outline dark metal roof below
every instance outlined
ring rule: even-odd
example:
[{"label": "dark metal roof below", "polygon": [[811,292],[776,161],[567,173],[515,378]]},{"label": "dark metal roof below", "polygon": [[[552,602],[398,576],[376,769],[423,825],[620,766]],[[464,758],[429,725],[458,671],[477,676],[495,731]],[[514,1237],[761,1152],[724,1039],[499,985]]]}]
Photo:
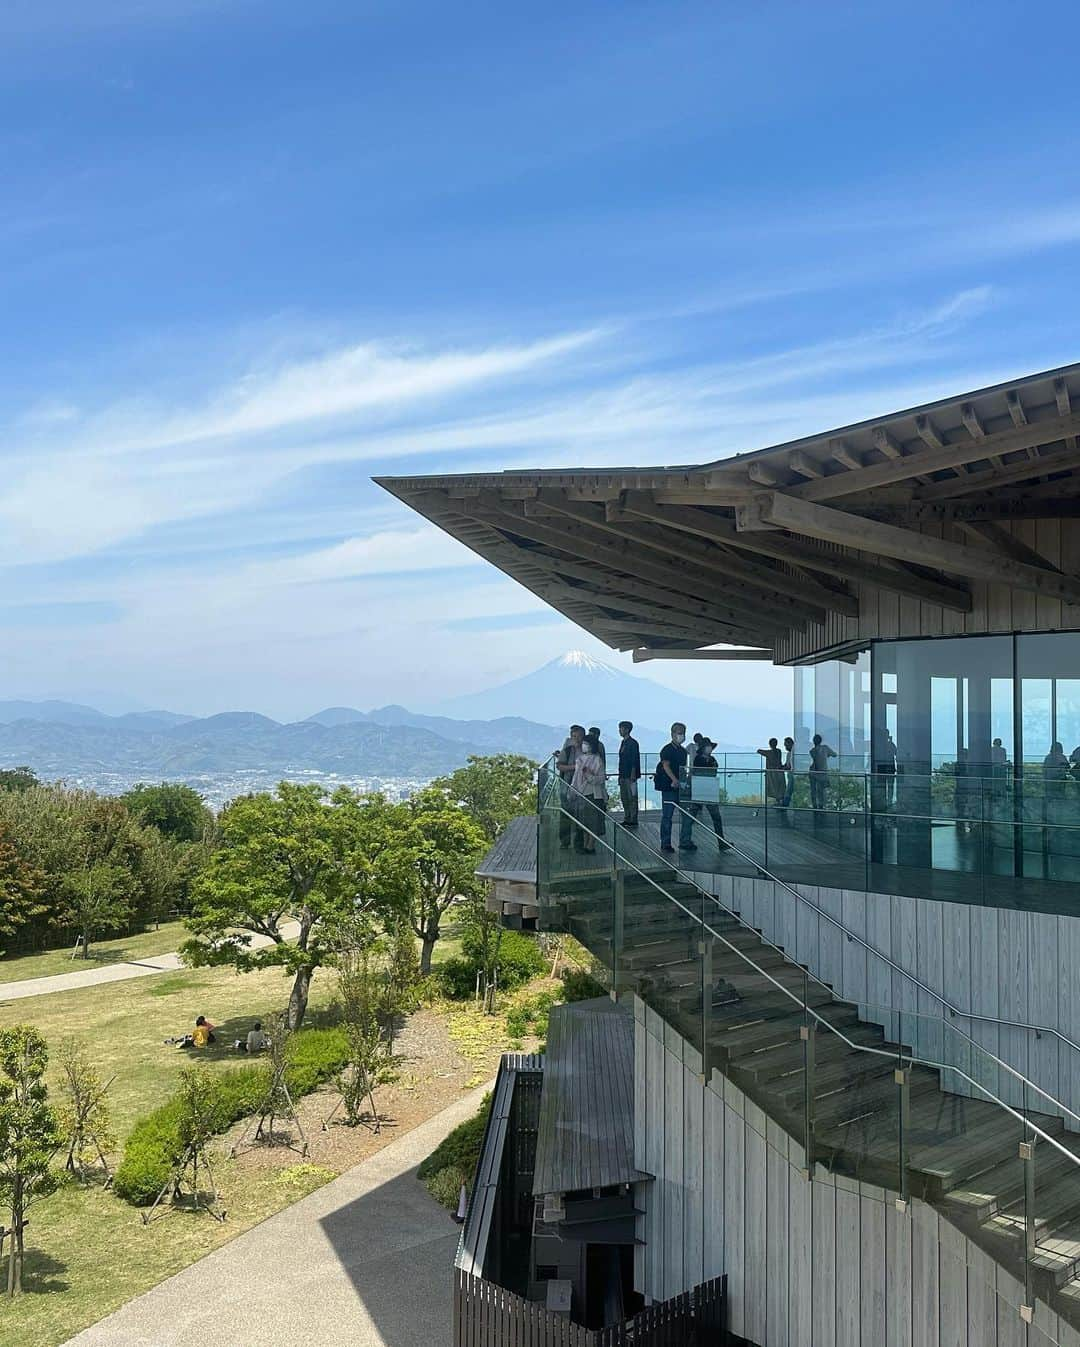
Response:
[{"label": "dark metal roof below", "polygon": [[536,1195],[602,1188],[646,1178],[634,1165],[634,1023],[629,1008],[604,998],[555,1007],[550,1016],[533,1188]]},{"label": "dark metal roof below", "polygon": [[529,814],[511,820],[474,871],[479,878],[514,881],[536,884],[537,848],[537,815]]}]

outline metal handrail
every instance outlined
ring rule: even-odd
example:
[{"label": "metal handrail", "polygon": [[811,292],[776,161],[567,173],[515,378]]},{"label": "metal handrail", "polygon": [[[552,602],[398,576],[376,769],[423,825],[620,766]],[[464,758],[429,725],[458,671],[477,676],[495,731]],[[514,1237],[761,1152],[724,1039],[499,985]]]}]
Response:
[{"label": "metal handrail", "polygon": [[[790,894],[817,915],[823,918],[843,934],[848,941],[857,943],[928,996],[939,1002],[944,1009],[954,1016],[1014,1029],[1028,1030],[1039,1036],[1050,1035],[1080,1055],[1080,1046],[1058,1029],[961,1009],[871,944],[862,936],[848,928],[832,914],[812,902],[792,885],[777,876],[762,863],[725,837],[726,849],[742,858],[763,876]],[[675,808],[697,824],[698,819],[676,802]]]},{"label": "metal handrail", "polygon": [[[934,990],[909,971],[872,945],[862,936],[848,928],[835,916],[811,901],[790,884],[773,873],[761,862],[725,837],[727,849],[740,857],[765,877],[790,894],[811,911],[823,918],[844,935],[848,942],[857,943],[921,991],[938,1002],[950,1015],[1002,1027],[1031,1031],[1038,1037],[1045,1035],[1055,1039],[1080,1055],[1080,1045],[1054,1027],[1007,1019],[958,1007],[940,992]],[[678,801],[674,807],[696,824],[701,821],[685,809]],[[900,816],[890,812],[890,817],[917,817],[905,815]],[[853,810],[837,812],[869,812]],[[768,806],[763,804],[763,809],[768,813]]]},{"label": "metal handrail", "polygon": [[[700,915],[688,908],[676,897],[668,892],[650,875],[625,856],[620,857],[618,851],[577,816],[565,808],[560,801],[556,811],[564,814],[597,841],[612,855],[617,865],[620,860],[659,891],[664,898],[724,945],[795,1004],[803,1014],[810,1017],[854,1051],[896,1060],[898,1053],[854,1042],[826,1018],[818,1014],[810,1005],[756,964],[752,958],[728,940]],[[1080,1157],[1026,1117],[992,1093],[960,1067],[917,1055],[911,1051],[899,1054],[901,1059],[937,1070],[952,1072],[1041,1138],[1080,1168]],[[958,1029],[954,1028],[977,1052],[1004,1070],[1051,1104],[1080,1123],[1080,1118],[1062,1103]],[[727,909],[721,909],[746,929],[753,932],[764,944],[783,956],[786,963],[792,963],[785,952],[743,921],[740,915]],[[680,874],[684,873],[653,850],[651,846],[638,840],[637,844],[646,847],[661,865]],[[834,995],[825,983],[821,983],[800,965],[792,965],[802,969],[804,975]],[[706,897],[712,897],[691,878],[689,883]],[[894,1010],[890,1013],[918,1016],[918,1012]],[[584,800],[589,799],[574,790],[575,795]]]}]

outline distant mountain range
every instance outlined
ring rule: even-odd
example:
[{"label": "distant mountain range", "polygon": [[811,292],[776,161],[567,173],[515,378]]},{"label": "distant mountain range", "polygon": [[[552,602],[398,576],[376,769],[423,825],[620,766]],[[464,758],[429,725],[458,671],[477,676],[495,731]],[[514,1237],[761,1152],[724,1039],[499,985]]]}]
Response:
[{"label": "distant mountain range", "polygon": [[[528,675],[501,686],[444,703],[437,714],[416,713],[396,704],[365,712],[351,707],[329,707],[302,721],[282,723],[252,711],[225,712],[202,719],[160,709],[110,716],[88,705],[59,701],[0,701],[0,765],[30,765],[44,778],[201,779],[247,773],[288,776],[311,774],[418,781],[454,770],[470,755],[513,751],[541,761],[560,745],[571,721],[600,725],[609,746],[617,741],[616,723],[623,718],[633,719],[642,748],[656,750],[667,738],[667,727],[676,717],[720,740],[720,748],[751,748],[770,734],[783,732],[791,713],[748,710],[684,696],[651,680],[629,675],[579,652],[569,652]],[[738,725],[738,737],[723,734],[727,725]]]},{"label": "distant mountain range", "polygon": [[658,749],[667,739],[670,725],[675,719],[686,723],[690,734],[699,731],[710,734],[721,749],[751,750],[767,742],[768,736],[785,734],[791,721],[791,708],[775,709],[736,706],[681,694],[651,679],[629,674],[578,650],[561,655],[533,672],[496,687],[440,703],[436,709],[445,716],[493,717],[524,709],[539,720],[561,726],[574,722],[598,726],[613,738],[619,719],[631,719],[643,747]]}]

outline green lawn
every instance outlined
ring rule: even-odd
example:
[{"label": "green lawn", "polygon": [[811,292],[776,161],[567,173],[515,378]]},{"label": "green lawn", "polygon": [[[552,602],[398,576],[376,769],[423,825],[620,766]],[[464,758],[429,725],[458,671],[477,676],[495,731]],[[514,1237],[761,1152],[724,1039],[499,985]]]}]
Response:
[{"label": "green lawn", "polygon": [[71,948],[53,950],[40,954],[0,959],[0,984],[82,970],[120,962],[128,962],[152,956],[175,951],[189,934],[182,920],[162,924],[159,929],[91,945],[88,959],[71,958]]},{"label": "green lawn", "polygon": [[[207,1217],[172,1212],[146,1229],[137,1210],[101,1189],[69,1186],[32,1208],[26,1293],[12,1305],[0,1297],[0,1347],[56,1347],[82,1328],[325,1181],[330,1173],[301,1165],[282,1171],[220,1162],[218,1177],[230,1214],[224,1226]],[[83,1041],[103,1078],[116,1077],[109,1093],[115,1131],[121,1143],[137,1118],[167,1098],[181,1068],[194,1060],[220,1071],[247,1060],[230,1049],[233,1039],[245,1033],[255,1018],[264,1018],[286,1004],[291,979],[275,969],[241,975],[225,968],[168,972],[146,978],[25,999],[0,1008],[0,1024],[32,1023],[45,1035],[55,1053],[62,1038],[71,1034]],[[218,1027],[218,1045],[198,1054],[163,1045],[163,1038],[191,1027],[197,1013],[205,1013]],[[333,994],[333,976],[321,969],[313,980],[309,1022],[317,1022]],[[50,1070],[50,1087],[58,1083]]]}]

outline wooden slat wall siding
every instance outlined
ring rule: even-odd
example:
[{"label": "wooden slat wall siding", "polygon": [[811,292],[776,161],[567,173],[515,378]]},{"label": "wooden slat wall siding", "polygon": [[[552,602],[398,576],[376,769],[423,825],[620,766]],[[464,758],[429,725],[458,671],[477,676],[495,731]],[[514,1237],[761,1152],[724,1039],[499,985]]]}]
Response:
[{"label": "wooden slat wall siding", "polygon": [[[645,1041],[636,1058],[650,1075],[645,1107],[636,1117],[643,1153],[656,1178],[642,1185],[646,1231],[656,1231],[650,1243],[666,1244],[668,1231],[680,1228],[688,1245],[700,1225],[706,1278],[726,1274],[730,1330],[763,1347],[1037,1347],[1080,1347],[1080,1335],[1072,1334],[1041,1304],[1036,1325],[1026,1337],[1019,1316],[1023,1287],[932,1208],[915,1199],[904,1213],[896,1210],[894,1193],[816,1169],[813,1183],[803,1177],[803,1150],[718,1072],[702,1084],[698,1054],[649,1009],[635,1016],[635,1032]],[[677,1268],[695,1277],[697,1264],[663,1249],[649,1248],[643,1261],[645,1279],[636,1288],[657,1301],[679,1294],[669,1289]],[[697,1162],[697,1105],[689,1102],[699,1092],[705,1164]],[[650,1107],[661,1082],[666,1096],[661,1110]],[[681,1147],[670,1145],[671,1129],[679,1129],[687,1140]]]},{"label": "wooden slat wall siding", "polygon": [[[905,1035],[919,1052],[937,1059],[949,1047],[957,1064],[963,1048],[960,1036],[940,1027],[940,1003],[884,964],[886,957],[962,1009],[1016,1023],[1056,1029],[1080,1046],[1080,998],[1076,993],[1080,964],[1080,918],[970,906],[938,901],[818,887],[804,887],[795,954],[785,905],[795,901],[781,889],[770,899],[771,881],[731,878],[731,905],[768,939],[782,945],[840,997],[862,1006],[862,1015],[892,1032],[898,1027],[888,1008],[916,1013],[904,1022]],[[1050,1034],[1039,1037],[1029,1030],[958,1018],[951,1022],[1073,1111],[1080,1115],[1080,1053]],[[980,1060],[972,1073],[985,1088],[1010,1104],[1023,1105],[1023,1085],[1008,1073]],[[816,916],[816,907],[832,915],[866,939],[882,960],[850,941],[828,921]],[[945,1083],[969,1094],[954,1081]]]},{"label": "wooden slat wall siding", "polygon": [[[1073,630],[1080,628],[1080,605],[1039,597],[1027,591],[979,581],[971,581],[972,610],[966,614],[911,599],[868,585],[857,585],[860,615],[856,618],[830,614],[827,623],[809,623],[805,631],[786,632],[776,643],[776,663],[788,663],[854,640],[890,639],[899,636],[980,635],[991,632]],[[1080,574],[1080,519],[1007,520],[999,526],[1071,575]],[[952,537],[938,524],[927,524],[921,531],[931,538]]]}]

